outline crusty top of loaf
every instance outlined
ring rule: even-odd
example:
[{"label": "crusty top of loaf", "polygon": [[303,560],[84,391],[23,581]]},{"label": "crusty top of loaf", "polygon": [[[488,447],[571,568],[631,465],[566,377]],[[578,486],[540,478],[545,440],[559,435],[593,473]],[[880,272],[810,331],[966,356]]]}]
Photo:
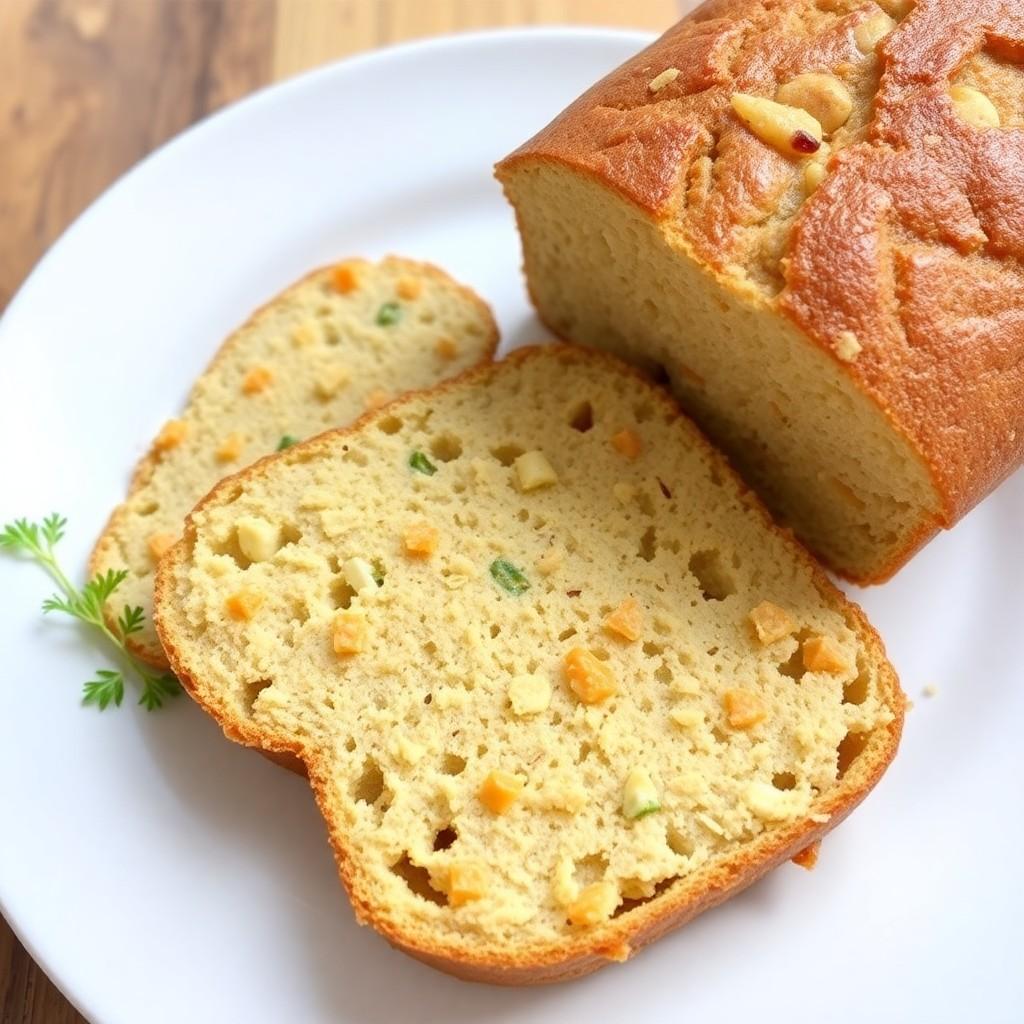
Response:
[{"label": "crusty top of loaf", "polygon": [[[710,0],[633,59],[598,83],[498,169],[502,175],[527,159],[553,160],[593,176],[662,221],[666,237],[735,288],[792,319],[818,344],[846,360],[846,371],[882,406],[928,460],[950,524],[1020,464],[1024,450],[1024,271],[1024,17],[1024,6],[1005,0],[750,0]],[[778,84],[810,71],[830,73],[848,85],[855,103],[850,121],[831,136],[827,178],[811,196],[804,196],[802,161],[785,157],[748,131],[732,111],[730,98],[735,91],[773,98]],[[959,116],[949,90],[962,83],[988,94],[1001,116],[1001,127],[977,127]],[[862,53],[864,24],[886,13],[904,17],[872,52]],[[651,82],[670,67],[680,72],[671,82]],[[849,359],[851,333],[861,349]]]}]

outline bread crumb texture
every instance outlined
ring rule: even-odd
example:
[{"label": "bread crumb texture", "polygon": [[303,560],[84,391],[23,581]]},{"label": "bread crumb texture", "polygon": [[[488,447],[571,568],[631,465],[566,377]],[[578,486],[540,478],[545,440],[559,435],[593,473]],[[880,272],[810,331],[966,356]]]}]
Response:
[{"label": "bread crumb texture", "polygon": [[1018,5],[1000,0],[715,0],[700,7],[586,93],[496,169],[517,212],[531,294],[543,319],[560,337],[607,349],[648,367],[663,367],[680,399],[773,509],[831,567],[860,582],[884,580],[940,528],[950,526],[1024,459],[1024,338],[1019,297],[1024,287],[1024,220],[1019,216],[1024,170],[1024,26]]},{"label": "bread crumb texture", "polygon": [[[115,511],[93,554],[92,571],[128,569],[129,576],[117,591],[114,617],[124,604],[141,606],[146,614],[145,629],[128,640],[135,651],[157,666],[166,663],[151,623],[153,576],[160,555],[180,536],[185,515],[219,480],[283,446],[350,422],[393,395],[430,385],[492,355],[498,334],[488,307],[474,295],[432,266],[389,256],[378,264],[354,259],[311,274],[265,306],[229,338],[193,389],[182,415],[165,423],[136,473],[126,502]],[[278,547],[280,525],[244,523],[234,538],[240,557],[258,562],[268,546]]]},{"label": "bread crumb texture", "polygon": [[[402,947],[448,964],[559,964],[580,958],[621,959],[651,921],[671,911],[681,921],[710,900],[809,845],[835,813],[837,820],[872,786],[894,751],[903,709],[898,686],[870,627],[763,512],[665,395],[607,356],[560,346],[528,351],[427,394],[406,398],[358,425],[297,446],[222,484],[191,516],[184,539],[161,564],[157,615],[174,669],[231,736],[264,748],[296,750],[306,761],[357,911]],[[239,545],[254,520],[275,525],[279,545],[271,557],[252,560]],[[409,554],[408,523],[430,523],[437,545],[428,559]],[[520,473],[525,453],[543,454],[546,486],[524,489]],[[345,568],[355,559],[373,568],[381,585],[355,589]],[[809,669],[803,645],[822,637],[835,658]],[[639,454],[625,459],[611,440],[626,429],[643,441]],[[230,611],[236,594],[260,594],[264,600],[247,619]]]}]

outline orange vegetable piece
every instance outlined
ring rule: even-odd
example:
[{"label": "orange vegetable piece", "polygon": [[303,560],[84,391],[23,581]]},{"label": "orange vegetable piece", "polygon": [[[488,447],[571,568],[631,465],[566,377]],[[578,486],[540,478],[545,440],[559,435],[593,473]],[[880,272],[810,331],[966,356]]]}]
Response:
[{"label": "orange vegetable piece", "polygon": [[564,660],[564,667],[570,687],[581,701],[588,704],[600,703],[613,695],[617,692],[616,678],[610,667],[596,657],[592,652],[580,647],[576,647],[569,651]]},{"label": "orange vegetable piece", "polygon": [[643,626],[642,610],[635,598],[629,597],[621,603],[619,607],[609,614],[604,623],[606,629],[628,641],[633,642],[639,639],[642,634]]}]

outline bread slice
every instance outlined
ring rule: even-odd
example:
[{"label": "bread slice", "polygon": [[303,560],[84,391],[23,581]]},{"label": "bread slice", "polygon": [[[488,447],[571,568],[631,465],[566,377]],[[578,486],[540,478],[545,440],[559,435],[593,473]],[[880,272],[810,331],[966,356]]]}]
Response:
[{"label": "bread slice", "polygon": [[91,572],[128,569],[110,613],[113,620],[124,604],[141,606],[147,614],[143,630],[128,639],[133,652],[156,666],[167,666],[151,620],[154,569],[160,556],[180,535],[185,515],[218,480],[283,445],[347,423],[405,391],[426,387],[493,356],[499,332],[485,302],[434,266],[390,256],[377,264],[355,259],[310,274],[260,309],[224,343],[206,372],[198,380],[181,415],[166,424],[135,471],[126,502],[116,509],[92,553]]},{"label": "bread slice", "polygon": [[860,582],[878,582],[891,574],[940,529],[949,527],[1024,461],[1024,321],[1021,316],[1024,234],[1019,202],[1024,182],[1024,134],[1019,130],[1024,78],[1005,54],[1024,52],[1020,6],[901,0],[716,0],[703,4],[637,56],[609,74],[497,167],[517,214],[530,293],[544,322],[562,337],[666,369],[679,399],[770,505],[830,567]]},{"label": "bread slice", "polygon": [[556,345],[528,350],[263,461],[219,485],[188,518],[183,539],[159,566],[156,611],[158,631],[175,673],[232,739],[267,751],[296,754],[306,763],[356,915],[410,954],[464,978],[514,984],[564,980],[620,959],[806,848],[846,816],[877,781],[897,749],[904,701],[878,636],[792,540],[782,532],[664,393],[607,355]]}]

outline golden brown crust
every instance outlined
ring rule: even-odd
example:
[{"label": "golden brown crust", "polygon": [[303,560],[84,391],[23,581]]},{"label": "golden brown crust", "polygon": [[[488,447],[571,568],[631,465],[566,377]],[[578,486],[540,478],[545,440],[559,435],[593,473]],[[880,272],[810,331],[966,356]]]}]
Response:
[{"label": "golden brown crust", "polygon": [[[357,857],[347,846],[345,830],[335,816],[328,797],[331,768],[320,755],[291,738],[274,734],[238,717],[194,676],[163,612],[174,599],[168,596],[172,572],[186,559],[195,533],[193,517],[202,510],[236,494],[240,484],[259,476],[277,459],[305,459],[333,439],[357,433],[382,414],[374,410],[347,427],[328,431],[278,454],[269,455],[217,485],[187,517],[183,537],[160,562],[156,583],[156,627],[172,668],[192,698],[218,722],[229,739],[261,750],[274,760],[301,759],[327,825],[340,876],[360,922],[372,924],[394,947],[461,979],[507,985],[544,984],[580,977],[614,961],[619,961],[746,887],[820,838],[845,818],[867,795],[895,756],[903,725],[905,700],[880,638],[857,605],[847,601],[790,533],[776,526],[765,508],[703,436],[700,441],[769,531],[784,534],[812,576],[824,601],[843,610],[849,625],[861,638],[879,670],[885,702],[894,717],[889,725],[872,733],[863,751],[826,800],[813,806],[814,815],[828,814],[824,822],[807,817],[758,836],[735,860],[720,867],[710,878],[677,883],[656,898],[599,927],[570,936],[564,944],[510,952],[504,955],[467,957],[465,950],[426,945],[400,930],[376,908],[363,900]],[[648,382],[639,371],[600,351],[557,345],[564,358],[604,362],[625,377]],[[407,394],[388,407],[391,412],[407,402],[470,384],[493,370],[480,365],[429,390]],[[529,360],[549,346],[520,349],[507,357],[507,361]],[[671,417],[686,418],[666,392],[657,391]]]},{"label": "golden brown crust", "polygon": [[[828,177],[797,215],[775,290],[765,291],[763,303],[795,321],[813,342],[834,355],[841,333],[853,331],[863,348],[855,362],[836,361],[920,454],[934,479],[940,512],[935,521],[923,523],[916,541],[923,543],[941,526],[950,526],[1024,461],[1024,204],[1024,128],[977,128],[958,116],[948,94],[951,79],[978,52],[1019,63],[1024,57],[1024,9],[1005,0],[920,0],[878,49],[882,73],[870,120],[858,141],[832,156]],[[793,180],[794,164],[745,130],[731,112],[728,99],[735,90],[773,97],[777,84],[799,73],[843,69],[866,59],[856,45],[855,28],[881,10],[870,0],[711,0],[586,93],[546,128],[498,166],[499,177],[525,161],[557,162],[612,188],[663,226],[666,236],[729,286],[750,258],[751,228],[772,218]],[[696,159],[714,159],[714,188],[699,204],[687,201],[688,174]],[[669,66],[682,71],[673,82],[653,94],[648,83]],[[921,545],[916,542],[875,576],[886,579]]]},{"label": "golden brown crust", "polygon": [[[131,476],[126,501],[113,510],[91,553],[87,569],[91,578],[112,561],[108,553],[116,544],[115,538],[120,521],[128,513],[127,500],[147,483],[160,458],[160,452],[153,446],[138,462]],[[467,303],[476,306],[490,326],[485,363],[493,360],[499,340],[498,329],[489,305],[470,288],[455,281],[442,269],[431,263],[406,259],[392,254],[385,257],[383,262],[397,261],[411,273],[441,282],[455,289]],[[335,263],[311,271],[259,307],[224,340],[200,376],[199,381],[213,372],[239,342],[244,332],[248,332],[260,319],[268,315],[291,295],[316,278],[330,271]],[[142,642],[138,637],[128,637],[125,644],[132,654],[153,667],[164,668],[169,666],[162,649]],[[292,760],[279,760],[283,766],[301,774],[305,770]],[[116,626],[117,612],[108,606],[104,611],[109,625]],[[352,260],[339,260],[343,264]]]}]

